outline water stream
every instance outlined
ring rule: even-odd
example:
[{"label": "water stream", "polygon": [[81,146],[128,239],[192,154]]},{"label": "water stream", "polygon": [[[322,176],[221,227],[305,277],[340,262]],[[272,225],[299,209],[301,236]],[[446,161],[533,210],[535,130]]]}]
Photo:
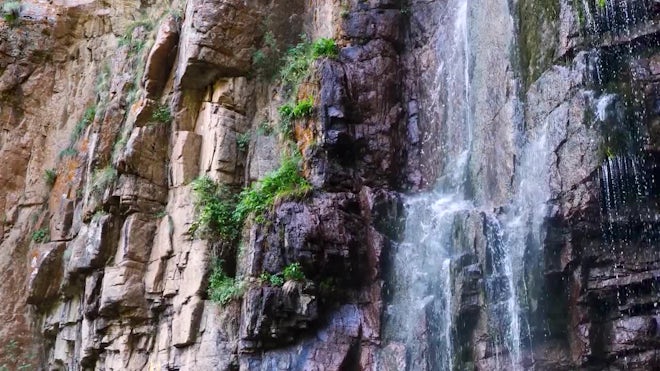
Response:
[{"label": "water stream", "polygon": [[[512,129],[498,132],[493,126],[491,140],[513,143],[515,148],[484,154],[484,128],[492,130],[482,116],[485,108],[493,108],[489,102],[498,102],[500,110],[516,93],[495,84],[489,84],[487,71],[492,63],[508,58],[511,45],[488,46],[489,37],[483,34],[502,30],[490,30],[483,16],[493,9],[505,9],[504,14],[492,14],[495,26],[507,22],[507,4],[500,8],[491,5],[507,2],[499,0],[487,4],[479,0],[449,0],[441,5],[437,43],[434,48],[439,66],[420,78],[433,81],[429,94],[420,101],[438,142],[437,180],[430,191],[408,196],[405,200],[407,215],[403,240],[393,251],[392,274],[388,279],[388,299],[384,321],[385,344],[394,344],[405,357],[405,369],[418,371],[475,369],[474,360],[479,359],[478,369],[511,370],[534,369],[533,342],[539,326],[530,319],[537,310],[539,286],[530,288],[542,281],[543,247],[546,219],[549,213],[550,175],[558,135],[549,119],[523,128],[513,118],[505,123]],[[644,163],[640,158],[627,156],[610,156],[599,170],[606,241],[612,246],[640,232],[649,243],[660,238],[658,216],[642,204],[649,199],[649,188],[655,181],[644,174]],[[583,26],[592,36],[630,34],[630,26],[648,17],[643,8],[628,1],[617,2],[607,1],[603,8],[595,8],[592,1],[581,0],[585,22]],[[515,156],[515,171],[506,179],[494,179],[491,174],[475,180],[475,169],[484,169],[501,160],[496,156]],[[617,104],[617,94],[600,93],[593,112],[600,122],[605,122],[606,111]],[[598,50],[594,48],[596,85],[614,77],[602,67]],[[638,215],[640,227],[632,231],[629,223],[619,223],[623,213]],[[493,193],[485,187],[507,190],[504,198],[493,201],[483,199]],[[467,349],[477,343],[484,345],[479,349]],[[507,55],[500,59],[492,53]],[[501,138],[503,132],[511,138]]]},{"label": "water stream", "polygon": [[433,189],[425,193],[409,196],[406,200],[407,216],[403,241],[395,249],[392,272],[396,272],[389,282],[390,301],[386,309],[385,334],[389,341],[405,345],[407,370],[449,370],[462,368],[458,337],[463,336],[456,323],[461,299],[456,286],[456,276],[468,258],[479,253],[474,241],[481,240],[486,262],[482,289],[485,293],[486,322],[494,369],[522,370],[523,349],[531,339],[529,325],[526,319],[527,294],[525,260],[531,250],[537,251],[532,256],[539,256],[543,237],[542,224],[547,212],[545,203],[548,198],[548,164],[550,151],[546,138],[547,126],[541,126],[523,135],[519,149],[520,157],[510,201],[498,210],[489,209],[471,195],[468,189],[480,185],[470,184],[469,173],[470,162],[476,150],[474,140],[475,123],[473,119],[474,101],[489,93],[489,86],[475,86],[471,80],[474,59],[470,41],[474,39],[469,0],[450,0],[442,12],[444,18],[440,20],[443,31],[436,47],[437,57],[441,63],[433,74],[434,90],[425,104],[432,113],[431,118],[438,127],[437,134],[440,138],[439,176]]}]

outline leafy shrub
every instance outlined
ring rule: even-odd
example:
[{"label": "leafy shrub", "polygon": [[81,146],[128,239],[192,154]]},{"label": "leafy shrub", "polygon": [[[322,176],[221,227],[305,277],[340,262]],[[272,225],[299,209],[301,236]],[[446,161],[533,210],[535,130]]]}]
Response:
[{"label": "leafy shrub", "polygon": [[333,58],[337,57],[339,51],[334,39],[328,38],[320,38],[315,41],[312,45],[312,51],[314,58],[326,57]]},{"label": "leafy shrub", "polygon": [[289,103],[283,105],[278,108],[278,111],[280,115],[280,131],[286,135],[290,135],[292,127],[291,123],[293,120],[300,119],[311,116],[313,112],[313,97],[309,97],[300,101],[294,105]]},{"label": "leafy shrub", "polygon": [[100,194],[107,188],[113,184],[117,177],[117,171],[111,166],[104,167],[106,168],[96,170],[92,176],[91,190],[93,193]]},{"label": "leafy shrub", "polygon": [[196,217],[188,232],[199,237],[213,237],[217,236],[226,242],[234,242],[239,235],[242,224],[233,217],[237,202],[236,196],[224,185],[216,184],[210,177],[204,176],[194,180],[191,184],[194,198],[194,205]]},{"label": "leafy shrub", "polygon": [[221,305],[225,305],[231,301],[231,300],[238,299],[244,294],[244,284],[240,281],[234,278],[227,276],[222,267],[223,261],[219,259],[214,265],[209,280],[209,284],[208,293],[211,300]]},{"label": "leafy shrub", "polygon": [[18,20],[22,9],[22,4],[18,1],[8,1],[4,2],[0,8],[0,12],[4,21],[12,27],[18,24]]},{"label": "leafy shrub", "polygon": [[297,90],[297,87],[300,83],[309,73],[310,67],[315,58],[312,53],[311,44],[303,39],[300,43],[288,50],[284,58],[284,64],[280,72],[280,76],[282,83],[292,91],[293,96]]},{"label": "leafy shrub", "polygon": [[285,159],[281,167],[267,175],[262,180],[243,190],[237,197],[224,185],[216,184],[213,180],[206,176],[198,178],[191,183],[196,217],[187,233],[204,238],[218,237],[226,243],[233,243],[238,239],[244,222],[248,215],[254,214],[257,222],[263,222],[263,216],[274,204],[279,199],[291,197],[302,197],[311,191],[312,187],[300,174],[298,168],[299,157]]},{"label": "leafy shrub", "polygon": [[246,151],[248,148],[251,138],[251,134],[248,130],[248,132],[237,135],[236,140],[237,146],[240,152],[241,151]]},{"label": "leafy shrub", "polygon": [[288,265],[284,268],[283,273],[284,279],[288,281],[288,280],[299,281],[304,281],[306,278],[299,263],[295,262]]},{"label": "leafy shrub", "polygon": [[268,272],[264,272],[259,276],[259,280],[260,280],[262,284],[269,283],[270,281],[271,274]]},{"label": "leafy shrub", "polygon": [[297,119],[306,117],[310,117],[312,115],[313,111],[314,102],[312,96],[302,100],[297,103],[293,109],[292,114],[292,119]]},{"label": "leafy shrub", "polygon": [[289,120],[292,118],[293,114],[294,106],[288,103],[283,105],[278,108],[278,113],[279,113],[282,120]]},{"label": "leafy shrub", "polygon": [[33,232],[31,237],[34,242],[39,243],[44,243],[49,241],[50,240],[49,231],[47,228],[42,228]]},{"label": "leafy shrub", "polygon": [[170,124],[172,121],[172,115],[169,106],[162,104],[164,105],[159,105],[153,110],[151,118],[153,121],[166,124]]},{"label": "leafy shrub", "polygon": [[271,31],[267,31],[264,35],[261,48],[256,50],[253,54],[252,59],[252,63],[253,71],[258,75],[267,78],[272,78],[276,73],[279,68],[279,62],[281,53],[277,45],[277,42],[274,35]]},{"label": "leafy shrub", "polygon": [[298,86],[303,79],[307,77],[310,71],[310,67],[315,60],[322,57],[326,57],[333,58],[337,57],[339,51],[334,39],[328,38],[321,38],[311,43],[303,36],[301,42],[287,51],[284,58],[284,65],[280,72],[280,76],[284,85],[291,87],[294,94]]},{"label": "leafy shrub", "polygon": [[276,200],[291,197],[301,197],[310,192],[312,188],[305,178],[301,176],[298,168],[299,158],[295,157],[291,157],[285,159],[280,167],[267,175],[259,182],[252,184],[252,186],[242,191],[239,197],[239,201],[233,214],[233,217],[236,222],[241,224],[249,214],[254,214],[258,223],[263,221],[263,216],[274,204]]},{"label": "leafy shrub", "polygon": [[277,286],[281,286],[284,284],[284,280],[282,277],[281,273],[271,274],[268,272],[263,272],[260,276],[259,278],[261,282],[261,284],[268,285]]},{"label": "leafy shrub", "polygon": [[280,274],[274,274],[276,275],[271,275],[269,281],[272,286],[281,286],[284,284],[284,280]]}]

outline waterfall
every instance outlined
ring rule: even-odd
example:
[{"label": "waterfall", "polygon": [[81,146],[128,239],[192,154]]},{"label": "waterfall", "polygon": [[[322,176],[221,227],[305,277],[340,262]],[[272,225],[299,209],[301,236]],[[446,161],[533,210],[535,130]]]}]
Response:
[{"label": "waterfall", "polygon": [[[470,19],[473,5],[467,0],[450,0],[442,13],[442,35],[435,47],[440,64],[432,74],[433,90],[424,104],[430,114],[428,118],[438,129],[435,135],[440,136],[439,173],[433,190],[407,197],[405,203],[407,214],[404,237],[393,252],[392,273],[388,280],[389,301],[385,310],[384,335],[387,342],[405,345],[406,370],[450,370],[464,368],[460,337],[466,336],[458,327],[462,300],[457,275],[484,274],[478,291],[485,293],[483,312],[474,321],[485,320],[490,344],[485,356],[491,369],[519,370],[525,368],[524,348],[530,348],[531,332],[527,314],[530,303],[526,281],[530,271],[534,271],[542,254],[543,224],[548,212],[546,205],[549,195],[549,164],[551,151],[547,138],[548,125],[541,125],[519,134],[518,165],[513,178],[505,181],[512,182],[512,191],[505,204],[495,210],[489,203],[477,200],[470,189],[481,185],[473,183],[468,175],[476,151],[474,109],[475,103],[491,92],[491,86],[474,86],[470,74],[473,67],[488,68],[473,65],[472,30]],[[479,261],[475,256],[481,248],[485,255],[482,268],[466,267],[466,261]],[[525,262],[530,259],[534,266],[528,267]]]},{"label": "waterfall", "polygon": [[408,370],[449,370],[453,368],[454,353],[452,335],[453,328],[452,299],[452,260],[457,254],[455,229],[460,227],[461,218],[475,208],[465,197],[465,186],[468,162],[472,143],[472,128],[470,118],[468,0],[450,0],[444,15],[448,17],[440,22],[447,28],[436,47],[441,65],[432,73],[435,89],[428,104],[432,119],[440,123],[440,117],[445,117],[441,143],[441,161],[443,169],[434,189],[430,192],[408,197],[406,203],[408,216],[405,227],[405,237],[395,252],[393,266],[394,276],[391,281],[392,298],[386,310],[387,319],[386,332],[406,345],[409,361]]}]

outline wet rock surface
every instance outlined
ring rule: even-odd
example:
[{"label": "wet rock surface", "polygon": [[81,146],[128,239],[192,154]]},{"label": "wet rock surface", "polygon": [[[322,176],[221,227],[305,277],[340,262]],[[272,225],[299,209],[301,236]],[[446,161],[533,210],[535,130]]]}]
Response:
[{"label": "wet rock surface", "polygon": [[[461,126],[449,136],[429,118],[437,114],[446,125],[462,107],[452,105],[462,92],[457,86],[435,87],[439,77],[430,74],[454,56],[436,54],[434,48],[451,36],[442,33],[452,20],[442,15],[449,8],[437,1],[264,2],[224,0],[182,2],[43,4],[26,0],[16,27],[0,20],[0,273],[0,290],[7,299],[0,310],[0,365],[56,370],[102,369],[109,370],[276,370],[402,370],[426,361],[411,358],[405,344],[385,338],[381,332],[389,301],[390,258],[401,238],[404,209],[398,189],[427,189],[451,163],[441,163],[439,154],[467,137]],[[504,215],[508,195],[516,190],[520,154],[517,133],[534,133],[548,127],[550,205],[543,245],[529,278],[532,289],[543,288],[525,310],[531,322],[520,362],[525,369],[652,369],[660,366],[657,230],[660,135],[660,57],[658,53],[658,8],[647,1],[630,8],[632,16],[620,30],[622,5],[613,5],[614,22],[569,1],[550,4],[521,0],[513,10],[507,2],[475,2],[463,11],[480,20],[468,41],[485,47],[470,55],[468,73],[474,88],[489,94],[473,98],[468,115],[476,124],[470,140],[479,151],[466,161],[471,195],[480,208],[460,214],[465,238],[450,268],[456,366],[462,369],[509,369],[508,356],[491,338],[489,304],[504,298],[486,298],[485,285],[509,285],[501,276],[485,282],[493,267],[493,245],[487,238],[494,216]],[[300,198],[281,198],[259,221],[248,220],[240,244],[233,247],[219,240],[194,238],[189,232],[196,215],[191,180],[204,175],[234,191],[276,169],[283,154],[295,145],[303,153],[303,172],[315,189]],[[292,144],[277,130],[283,87],[254,72],[256,52],[295,45],[300,30],[313,37],[333,37],[340,47],[337,58],[318,58],[295,100],[311,95],[316,103],[312,117],[294,122]],[[220,306],[208,298],[209,275],[218,256],[229,260],[229,274],[243,282],[243,294]],[[423,354],[434,352],[433,317],[430,310],[414,331]],[[299,263],[305,278],[276,284],[263,280],[262,274],[278,275],[291,263]],[[616,140],[630,131],[630,143]],[[638,192],[633,196],[623,192],[632,185]],[[431,105],[439,95],[444,107]]]}]

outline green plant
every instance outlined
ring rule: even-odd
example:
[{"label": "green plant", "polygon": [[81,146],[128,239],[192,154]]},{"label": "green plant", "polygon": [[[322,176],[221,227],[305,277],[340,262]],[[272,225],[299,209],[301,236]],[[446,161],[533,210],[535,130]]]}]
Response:
[{"label": "green plant", "polygon": [[10,339],[2,348],[4,359],[7,363],[3,363],[0,367],[0,371],[19,370],[29,370],[33,368],[32,363],[37,355],[33,353],[29,353],[26,357],[24,350],[15,339]]},{"label": "green plant", "polygon": [[121,134],[117,137],[113,147],[112,158],[113,162],[117,161],[121,155],[129,139],[131,132],[131,127],[123,127]]},{"label": "green plant", "polygon": [[259,276],[259,280],[260,280],[262,284],[265,284],[270,282],[271,274],[268,272],[264,272]]},{"label": "green plant", "polygon": [[327,277],[320,282],[319,286],[319,290],[320,294],[324,297],[331,297],[336,291],[337,286],[334,278],[330,277]]},{"label": "green plant", "polygon": [[143,40],[138,40],[134,39],[134,31],[138,28],[142,28],[148,32],[152,30],[154,26],[153,20],[146,19],[142,19],[133,22],[129,24],[124,33],[119,39],[118,44],[121,47],[126,45],[129,49],[129,54],[136,54],[142,51],[147,43]]},{"label": "green plant", "polygon": [[312,97],[308,97],[298,102],[294,105],[289,103],[283,105],[278,108],[278,111],[282,120],[292,120],[299,119],[311,116],[313,112],[314,101]]},{"label": "green plant", "polygon": [[93,193],[100,194],[107,188],[113,184],[117,177],[117,173],[116,169],[111,166],[104,167],[106,168],[96,170],[92,175],[91,190]]},{"label": "green plant", "polygon": [[231,300],[238,299],[243,295],[245,288],[243,282],[237,279],[227,276],[222,267],[224,261],[220,260],[217,260],[212,268],[212,272],[209,278],[209,284],[208,293],[211,300],[221,305],[225,305],[231,301]]},{"label": "green plant", "polygon": [[297,262],[288,265],[284,268],[283,272],[283,276],[285,280],[304,281],[306,278],[300,264]]},{"label": "green plant", "polygon": [[337,57],[339,51],[334,39],[328,38],[320,38],[316,39],[312,45],[312,54],[314,58],[326,57],[333,58]]},{"label": "green plant", "polygon": [[292,104],[288,103],[283,105],[278,108],[278,112],[282,120],[289,120],[292,118],[293,114],[294,107]]},{"label": "green plant", "polygon": [[109,92],[111,73],[110,66],[106,60],[102,65],[100,69],[96,80],[95,91],[97,98],[97,112],[98,116],[102,118],[105,112],[108,102],[109,96]]},{"label": "green plant", "polygon": [[311,44],[302,37],[302,41],[298,44],[287,51],[284,58],[284,64],[279,74],[283,84],[291,90],[292,95],[294,95],[298,85],[308,75],[311,64],[314,60],[312,53]]},{"label": "green plant", "polygon": [[251,132],[249,131],[244,133],[236,135],[236,140],[237,146],[239,150],[245,152],[248,148],[251,138]]},{"label": "green plant", "polygon": [[273,286],[281,286],[283,285],[285,281],[280,274],[273,274],[275,275],[271,275],[269,279],[269,283]]},{"label": "green plant", "polygon": [[263,216],[275,203],[278,199],[301,197],[306,196],[312,189],[312,185],[299,173],[298,164],[300,160],[297,156],[285,158],[280,168],[266,175],[262,180],[243,190],[239,196],[239,201],[233,213],[233,218],[237,223],[241,224],[249,214],[254,214],[257,222],[263,221]]},{"label": "green plant", "polygon": [[12,27],[16,26],[18,23],[22,8],[21,2],[17,1],[5,1],[0,8],[0,12],[4,21]]},{"label": "green plant", "polygon": [[194,200],[194,205],[196,217],[191,226],[188,232],[199,237],[219,237],[226,242],[232,242],[236,240],[240,233],[242,222],[234,218],[234,213],[237,202],[236,196],[224,185],[216,184],[212,179],[207,176],[203,176],[194,180],[191,184]]},{"label": "green plant", "polygon": [[263,272],[259,277],[260,283],[263,285],[281,286],[283,285],[285,281],[282,277],[281,273],[271,274],[268,272]]},{"label": "green plant", "polygon": [[266,136],[270,136],[273,132],[273,128],[272,127],[268,121],[263,121],[258,125],[257,132],[260,135]]},{"label": "green plant", "polygon": [[264,34],[261,47],[253,52],[252,59],[252,67],[254,72],[259,76],[270,79],[275,75],[279,68],[279,62],[281,53],[274,35],[269,29]]},{"label": "green plant", "polygon": [[85,110],[81,119],[77,123],[74,127],[70,135],[69,140],[69,145],[63,150],[58,154],[58,160],[66,157],[72,157],[78,155],[78,151],[74,148],[77,141],[81,138],[86,128],[93,123],[94,119],[96,115],[96,107],[90,107]]},{"label": "green plant", "polygon": [[49,234],[49,230],[46,228],[42,228],[33,232],[31,237],[33,242],[40,243],[44,243],[49,241],[50,239]]},{"label": "green plant", "polygon": [[44,173],[44,181],[45,179],[47,185],[49,186],[53,186],[56,180],[57,176],[57,174],[56,169],[46,169]]},{"label": "green plant", "polygon": [[61,159],[67,157],[73,157],[78,155],[78,151],[74,148],[70,146],[61,151],[58,155],[58,159]]},{"label": "green plant", "polygon": [[264,51],[260,49],[257,49],[253,54],[252,59],[253,67],[256,69],[262,68],[262,66],[265,66],[267,62],[267,57]]},{"label": "green plant", "polygon": [[606,0],[597,0],[597,4],[599,8],[603,9],[605,8],[607,4]]},{"label": "green plant", "polygon": [[314,102],[312,97],[308,97],[294,104],[288,103],[281,106],[277,109],[280,115],[280,131],[287,136],[291,134],[291,124],[293,120],[301,119],[312,115]]},{"label": "green plant", "polygon": [[313,111],[314,104],[313,97],[310,96],[298,102],[293,109],[292,114],[292,119],[298,119],[306,117],[310,117],[312,115]]},{"label": "green plant", "polygon": [[163,105],[159,105],[153,110],[151,118],[153,121],[166,124],[170,124],[172,121],[172,115],[169,106],[162,104]]},{"label": "green plant", "polygon": [[91,107],[86,109],[81,119],[75,126],[70,136],[70,145],[78,141],[82,135],[84,131],[89,125],[93,123],[96,113],[96,107]]}]

